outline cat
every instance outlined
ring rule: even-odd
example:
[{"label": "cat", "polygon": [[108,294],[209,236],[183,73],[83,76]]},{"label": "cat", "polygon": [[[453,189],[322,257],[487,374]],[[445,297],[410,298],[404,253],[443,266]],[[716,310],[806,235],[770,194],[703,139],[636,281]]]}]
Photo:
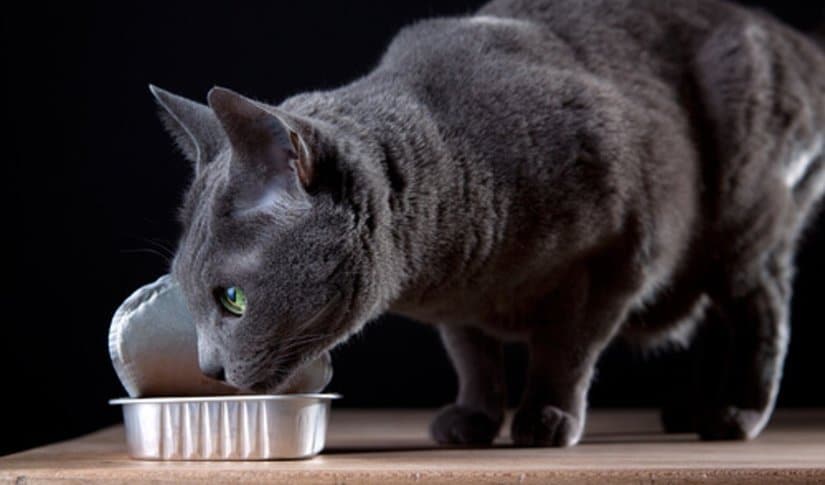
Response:
[{"label": "cat", "polygon": [[[210,90],[206,106],[152,86],[168,130],[195,170],[181,209],[182,234],[171,268],[196,319],[201,370],[243,389],[275,393],[294,370],[359,331],[365,323],[388,311],[437,326],[459,379],[458,399],[435,416],[429,431],[438,443],[488,445],[500,432],[507,402],[501,348],[505,341],[525,341],[529,356],[527,386],[511,424],[510,437],[519,446],[572,446],[580,440],[585,425],[587,393],[599,355],[610,342],[621,337],[646,348],[681,341],[695,359],[696,385],[682,405],[662,410],[666,431],[695,431],[702,439],[750,439],[762,431],[774,407],[789,335],[789,305],[795,244],[825,189],[825,56],[819,44],[768,16],[714,0],[494,0],[470,16],[424,20],[400,30],[373,71],[341,88],[297,94],[275,107],[218,86]],[[246,312],[227,312],[219,300],[243,290]]]}]

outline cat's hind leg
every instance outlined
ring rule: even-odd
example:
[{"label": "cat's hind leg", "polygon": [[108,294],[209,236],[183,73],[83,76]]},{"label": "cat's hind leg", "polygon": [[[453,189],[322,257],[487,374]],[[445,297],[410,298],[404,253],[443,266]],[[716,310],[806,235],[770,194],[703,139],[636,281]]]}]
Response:
[{"label": "cat's hind leg", "polygon": [[733,341],[729,326],[725,324],[717,306],[711,305],[706,308],[687,349],[674,356],[673,372],[669,377],[668,387],[661,410],[661,422],[666,433],[693,433],[697,431],[697,420],[701,410],[718,409],[723,401],[723,387],[727,379],[724,374],[729,367],[730,353]]},{"label": "cat's hind leg", "polygon": [[716,321],[707,323],[721,326],[705,334],[703,342],[697,343],[706,349],[716,349],[704,353],[705,362],[698,367],[699,377],[707,386],[697,418],[696,428],[701,438],[710,440],[731,439],[751,439],[759,434],[770,418],[779,388],[783,364],[789,339],[789,306],[791,290],[791,267],[792,251],[789,243],[782,243],[764,253],[754,261],[729,276],[735,281],[729,287],[713,296],[718,309]]},{"label": "cat's hind leg", "polygon": [[823,79],[817,67],[823,58],[817,47],[785,34],[763,22],[735,20],[719,27],[699,50],[693,64],[705,119],[715,146],[714,161],[708,165],[709,195],[709,226],[713,227],[714,266],[719,270],[709,278],[709,293],[719,313],[720,330],[715,341],[699,343],[709,348],[727,348],[719,366],[701,365],[706,371],[699,380],[709,382],[721,379],[721,396],[703,399],[702,409],[697,409],[697,430],[703,439],[745,439],[755,437],[767,423],[775,402],[789,335],[789,308],[793,245],[813,203],[825,188],[822,172]]},{"label": "cat's hind leg", "polygon": [[440,332],[442,340],[458,376],[459,388],[456,402],[443,408],[431,423],[430,430],[431,435],[436,442],[444,444],[456,444],[477,445],[490,444],[498,434],[503,420],[506,403],[506,390],[503,351],[503,344],[498,340],[484,333],[481,329],[473,327],[440,325]]}]

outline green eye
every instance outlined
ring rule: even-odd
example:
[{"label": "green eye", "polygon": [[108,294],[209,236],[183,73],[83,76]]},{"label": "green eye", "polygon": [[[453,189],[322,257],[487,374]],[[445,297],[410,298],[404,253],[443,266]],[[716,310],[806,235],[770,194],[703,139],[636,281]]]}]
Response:
[{"label": "green eye", "polygon": [[219,300],[221,304],[226,310],[235,315],[240,316],[244,314],[246,306],[246,298],[244,293],[240,288],[234,287],[229,287],[219,291]]}]

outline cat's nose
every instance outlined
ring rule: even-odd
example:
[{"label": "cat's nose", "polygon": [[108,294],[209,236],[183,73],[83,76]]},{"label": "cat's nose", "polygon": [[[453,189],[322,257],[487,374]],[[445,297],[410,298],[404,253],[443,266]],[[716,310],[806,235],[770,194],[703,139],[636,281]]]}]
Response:
[{"label": "cat's nose", "polygon": [[198,364],[202,373],[208,377],[222,381],[225,381],[226,376],[223,362],[217,348],[213,345],[209,345],[207,340],[198,335]]},{"label": "cat's nose", "polygon": [[225,381],[225,370],[223,366],[219,365],[211,365],[205,366],[201,365],[201,370],[203,374],[211,378],[221,381]]}]

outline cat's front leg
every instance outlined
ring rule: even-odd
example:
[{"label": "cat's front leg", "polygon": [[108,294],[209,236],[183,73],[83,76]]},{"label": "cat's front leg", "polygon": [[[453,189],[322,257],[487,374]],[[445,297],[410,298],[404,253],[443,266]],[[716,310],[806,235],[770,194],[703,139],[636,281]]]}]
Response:
[{"label": "cat's front leg", "polygon": [[458,376],[459,388],[456,402],[442,409],[431,423],[430,431],[434,440],[443,444],[490,444],[496,437],[502,424],[506,402],[506,392],[502,343],[477,328],[464,326],[453,326],[441,325],[440,330],[442,339]]},{"label": "cat's front leg", "polygon": [[512,422],[511,434],[514,444],[521,446],[571,446],[579,441],[584,430],[587,394],[598,357],[617,330],[629,306],[631,288],[619,283],[604,281],[594,284],[587,272],[583,271],[567,282],[562,293],[554,296],[558,303],[549,314],[547,323],[537,325],[529,340],[529,362],[527,386],[520,406]]}]

